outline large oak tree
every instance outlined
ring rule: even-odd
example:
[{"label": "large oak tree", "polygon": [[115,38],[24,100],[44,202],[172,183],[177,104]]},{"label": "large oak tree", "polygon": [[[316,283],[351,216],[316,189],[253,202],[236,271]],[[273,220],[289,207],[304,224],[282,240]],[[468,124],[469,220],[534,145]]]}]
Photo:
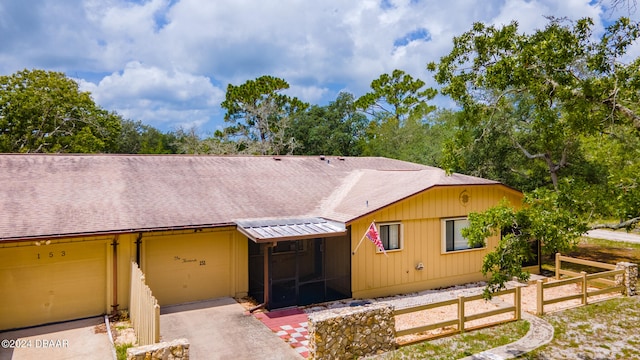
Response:
[{"label": "large oak tree", "polygon": [[112,152],[117,149],[116,142],[120,132],[121,118],[117,115],[109,112],[96,105],[88,92],[81,92],[77,83],[62,73],[42,70],[24,70],[8,76],[0,76],[0,152],[72,152],[79,153],[102,152]]},{"label": "large oak tree", "polygon": [[[628,170],[640,168],[636,147],[640,132],[640,117],[636,111],[640,93],[640,59],[629,59],[627,51],[640,35],[638,24],[621,17],[598,38],[593,35],[593,23],[589,18],[574,22],[552,18],[546,27],[531,34],[520,33],[516,22],[499,27],[476,23],[470,31],[454,38],[454,49],[439,61],[428,65],[445,94],[454,99],[463,109],[458,124],[458,135],[448,147],[449,169],[470,172],[502,157],[509,167],[489,167],[500,174],[500,181],[513,181],[527,190],[524,209],[515,210],[503,204],[482,214],[472,214],[466,236],[473,242],[483,242],[488,235],[503,233],[498,248],[485,258],[483,271],[492,275],[487,292],[499,289],[512,275],[524,279],[528,276],[519,266],[530,254],[530,240],[540,240],[546,253],[569,249],[586,229],[597,227],[617,228],[634,226],[640,221],[639,182]],[[613,223],[594,224],[598,219],[619,219]]]}]

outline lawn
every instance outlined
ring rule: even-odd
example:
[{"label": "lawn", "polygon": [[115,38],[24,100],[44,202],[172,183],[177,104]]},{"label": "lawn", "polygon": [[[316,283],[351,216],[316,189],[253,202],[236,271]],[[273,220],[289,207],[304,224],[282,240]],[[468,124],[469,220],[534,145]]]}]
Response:
[{"label": "lawn", "polygon": [[553,325],[555,330],[554,338],[551,343],[524,356],[523,359],[640,359],[640,334],[637,329],[637,322],[640,317],[640,297],[636,296],[615,299],[549,314],[544,315],[543,318]]},{"label": "lawn", "polygon": [[529,329],[529,323],[524,320],[518,321],[473,331],[433,340],[423,342],[401,347],[396,350],[371,358],[388,360],[393,359],[429,359],[440,360],[459,359],[468,356],[499,346],[505,345],[519,339],[525,335]]},{"label": "lawn", "polygon": [[[615,299],[544,315],[543,318],[554,326],[555,336],[551,343],[521,358],[530,359],[640,359],[640,334],[637,329],[637,323],[640,318],[640,296]],[[517,340],[527,332],[529,325],[526,321],[519,321],[498,326],[402,347],[395,351],[376,357],[378,359],[457,359]],[[583,238],[577,249],[565,255],[584,259],[614,264],[621,261],[640,263],[640,244]],[[543,260],[543,271],[552,277],[555,264],[553,257],[548,257]],[[563,268],[579,271],[588,270],[579,265],[563,263]]]}]

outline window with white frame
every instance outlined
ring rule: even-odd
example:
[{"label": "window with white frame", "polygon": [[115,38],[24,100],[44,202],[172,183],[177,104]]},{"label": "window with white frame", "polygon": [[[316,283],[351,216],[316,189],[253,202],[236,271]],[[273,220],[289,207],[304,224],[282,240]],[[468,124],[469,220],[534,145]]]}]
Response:
[{"label": "window with white frame", "polygon": [[380,239],[386,251],[394,250],[398,250],[402,249],[402,229],[400,223],[386,223],[382,224],[378,224],[379,230]]},{"label": "window with white frame", "polygon": [[443,248],[444,252],[451,252],[464,250],[468,250],[476,248],[483,248],[482,244],[472,247],[469,244],[468,240],[462,236],[461,230],[469,225],[468,218],[456,218],[452,219],[442,219],[443,237]]}]

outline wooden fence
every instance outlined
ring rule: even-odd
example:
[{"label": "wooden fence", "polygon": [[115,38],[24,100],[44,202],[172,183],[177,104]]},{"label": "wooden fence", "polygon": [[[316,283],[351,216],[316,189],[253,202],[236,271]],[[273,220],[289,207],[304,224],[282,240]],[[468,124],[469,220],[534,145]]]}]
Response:
[{"label": "wooden fence", "polygon": [[[556,255],[556,281],[550,282],[537,281],[537,314],[540,315],[544,314],[544,306],[550,304],[577,299],[581,299],[581,305],[587,305],[589,297],[625,290],[624,286],[616,284],[615,276],[620,275],[624,276],[624,269],[616,270],[616,265],[562,256],[559,252]],[[544,295],[544,290],[555,287],[575,284],[580,284],[581,292],[578,294],[569,295],[545,300]],[[579,272],[561,269],[562,262],[566,262],[599,268],[608,270],[591,274],[584,272]],[[590,286],[598,286],[598,290],[589,291]],[[567,275],[572,277],[560,280],[561,275]],[[611,277],[615,279],[607,279]]]},{"label": "wooden fence", "polygon": [[[465,323],[469,321],[485,318],[505,313],[514,312],[513,318],[508,320],[489,323],[473,327],[475,329],[487,327],[502,323],[513,321],[521,319],[521,287],[517,287],[494,293],[493,296],[499,296],[503,295],[514,294],[514,305],[502,307],[492,310],[470,315],[465,315],[465,303],[483,299],[483,295],[467,296],[461,296],[456,299],[447,300],[428,304],[414,307],[399,309],[394,311],[394,316],[432,309],[457,304],[457,317],[453,319],[402,330],[396,331],[396,337],[414,334],[436,329],[443,327],[456,325],[457,329],[445,335],[450,335],[463,332],[469,328],[465,328]],[[423,338],[415,341],[423,341]],[[406,342],[402,345],[410,343]]]},{"label": "wooden fence", "polygon": [[152,294],[151,289],[145,284],[145,276],[134,261],[131,267],[132,268],[131,277],[130,306],[129,312],[132,325],[134,328],[139,345],[148,345],[158,343],[160,339],[160,307],[156,299]]}]

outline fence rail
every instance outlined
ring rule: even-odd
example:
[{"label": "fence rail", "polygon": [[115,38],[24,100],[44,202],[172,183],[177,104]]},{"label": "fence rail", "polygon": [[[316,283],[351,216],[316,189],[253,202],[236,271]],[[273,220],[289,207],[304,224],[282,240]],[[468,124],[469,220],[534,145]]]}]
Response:
[{"label": "fence rail", "polygon": [[158,343],[160,339],[160,307],[156,299],[152,294],[151,289],[145,284],[145,276],[134,261],[131,266],[132,270],[131,275],[130,310],[129,308],[131,322],[138,340],[139,345],[148,345]]},{"label": "fence rail", "polygon": [[[619,285],[615,280],[605,279],[611,277],[615,278],[618,274],[624,276],[625,270],[617,270],[615,265],[593,261],[567,257],[557,253],[555,258],[556,268],[556,281],[550,282],[537,281],[537,306],[536,313],[540,315],[544,314],[544,306],[551,304],[578,299],[581,299],[581,305],[587,305],[590,297],[610,293],[624,291],[625,286]],[[550,288],[574,284],[580,284],[581,292],[578,294],[569,295],[545,300],[544,295],[544,290]],[[574,271],[561,269],[562,262],[566,262],[609,270],[590,274],[583,271],[579,273]],[[589,285],[598,287],[598,290],[589,290]],[[561,275],[567,275],[572,277],[560,280]]]},{"label": "fence rail", "polygon": [[[494,293],[493,296],[499,296],[503,295],[514,294],[514,305],[469,315],[465,315],[465,303],[472,301],[483,299],[482,295],[466,296],[461,296],[456,299],[452,299],[408,308],[399,309],[394,311],[394,316],[443,307],[453,305],[457,305],[457,318],[411,328],[396,331],[397,337],[418,333],[448,326],[456,325],[458,329],[448,334],[453,334],[463,332],[469,328],[465,328],[465,323],[469,321],[480,319],[511,312],[514,312],[514,317],[509,320],[490,323],[473,328],[481,328],[491,326],[500,323],[513,321],[521,319],[521,288],[520,286]],[[423,341],[423,338],[415,341]],[[408,342],[402,344],[408,344]]]}]

